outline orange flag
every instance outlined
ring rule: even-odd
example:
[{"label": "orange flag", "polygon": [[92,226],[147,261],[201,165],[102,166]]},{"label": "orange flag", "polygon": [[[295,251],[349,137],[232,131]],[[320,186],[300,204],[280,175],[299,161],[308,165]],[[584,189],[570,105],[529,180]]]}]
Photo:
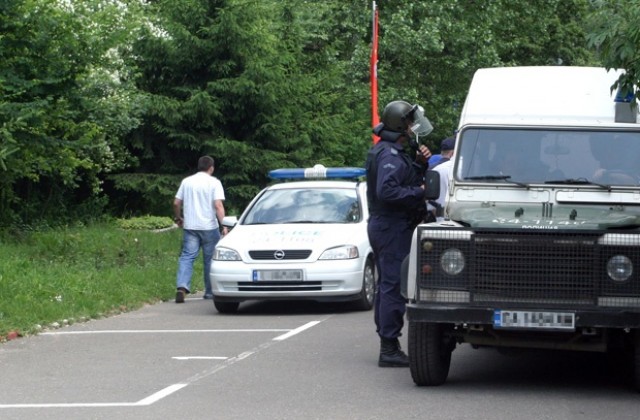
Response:
[{"label": "orange flag", "polygon": [[[373,14],[372,47],[370,67],[371,95],[372,119],[372,128],[379,124],[378,105],[378,96],[377,73],[378,51],[378,12],[376,3],[374,0],[372,3]],[[372,134],[374,145],[379,141],[379,137],[374,134]]]}]

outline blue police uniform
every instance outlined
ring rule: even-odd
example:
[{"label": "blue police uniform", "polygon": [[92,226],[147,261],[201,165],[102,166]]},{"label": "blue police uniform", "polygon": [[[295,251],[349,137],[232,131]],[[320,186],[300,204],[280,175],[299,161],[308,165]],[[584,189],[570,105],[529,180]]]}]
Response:
[{"label": "blue police uniform", "polygon": [[381,139],[370,151],[367,158],[367,176],[370,216],[368,224],[368,236],[376,258],[376,267],[380,276],[375,298],[374,314],[377,334],[383,339],[396,340],[401,335],[407,303],[401,294],[401,264],[410,251],[411,241],[414,229],[425,210],[424,191],[421,187],[426,167],[413,162],[401,145],[395,143],[393,136],[386,141],[384,135]]}]

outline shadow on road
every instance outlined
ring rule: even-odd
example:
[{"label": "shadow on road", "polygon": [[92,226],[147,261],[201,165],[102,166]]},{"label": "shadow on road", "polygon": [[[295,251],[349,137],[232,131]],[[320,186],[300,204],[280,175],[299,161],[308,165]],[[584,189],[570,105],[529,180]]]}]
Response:
[{"label": "shadow on road", "polygon": [[483,348],[472,350],[467,346],[465,358],[456,358],[456,353],[460,348],[453,353],[451,374],[447,382],[449,386],[490,389],[502,388],[506,385],[523,391],[541,387],[566,388],[586,390],[591,389],[625,389],[631,392],[635,392],[632,387],[632,364],[629,356],[620,352],[602,353],[549,350],[523,350],[504,355],[491,348]]},{"label": "shadow on road", "polygon": [[[275,301],[250,301],[242,302],[239,307],[237,313],[229,316],[256,315],[258,314],[273,315],[292,315],[315,314],[330,314],[356,312],[353,308],[353,304],[348,302],[323,302],[299,300],[279,300]],[[212,308],[213,312],[220,315],[216,310]]]}]

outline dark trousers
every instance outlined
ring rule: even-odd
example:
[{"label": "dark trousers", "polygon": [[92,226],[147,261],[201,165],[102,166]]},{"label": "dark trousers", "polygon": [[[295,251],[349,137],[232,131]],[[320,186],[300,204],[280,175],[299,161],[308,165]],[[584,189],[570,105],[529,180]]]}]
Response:
[{"label": "dark trousers", "polygon": [[371,216],[368,225],[368,237],[375,255],[378,278],[374,307],[374,315],[376,330],[380,337],[388,339],[394,339],[400,336],[404,323],[404,316],[406,309],[406,302],[401,293],[401,266],[404,259],[409,254],[413,230],[409,222],[405,219],[383,216]]}]

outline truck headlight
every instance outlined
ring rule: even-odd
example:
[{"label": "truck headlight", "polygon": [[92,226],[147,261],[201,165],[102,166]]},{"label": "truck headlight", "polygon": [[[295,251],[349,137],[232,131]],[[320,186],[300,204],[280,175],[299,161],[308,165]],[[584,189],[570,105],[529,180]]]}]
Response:
[{"label": "truck headlight", "polygon": [[607,273],[612,280],[616,281],[621,282],[625,281],[630,278],[633,272],[633,265],[630,259],[623,255],[615,255],[608,260],[607,265]]},{"label": "truck headlight", "polygon": [[449,248],[443,252],[441,256],[440,263],[442,269],[446,274],[451,275],[457,275],[461,273],[465,266],[465,259],[462,251],[456,248]]}]

